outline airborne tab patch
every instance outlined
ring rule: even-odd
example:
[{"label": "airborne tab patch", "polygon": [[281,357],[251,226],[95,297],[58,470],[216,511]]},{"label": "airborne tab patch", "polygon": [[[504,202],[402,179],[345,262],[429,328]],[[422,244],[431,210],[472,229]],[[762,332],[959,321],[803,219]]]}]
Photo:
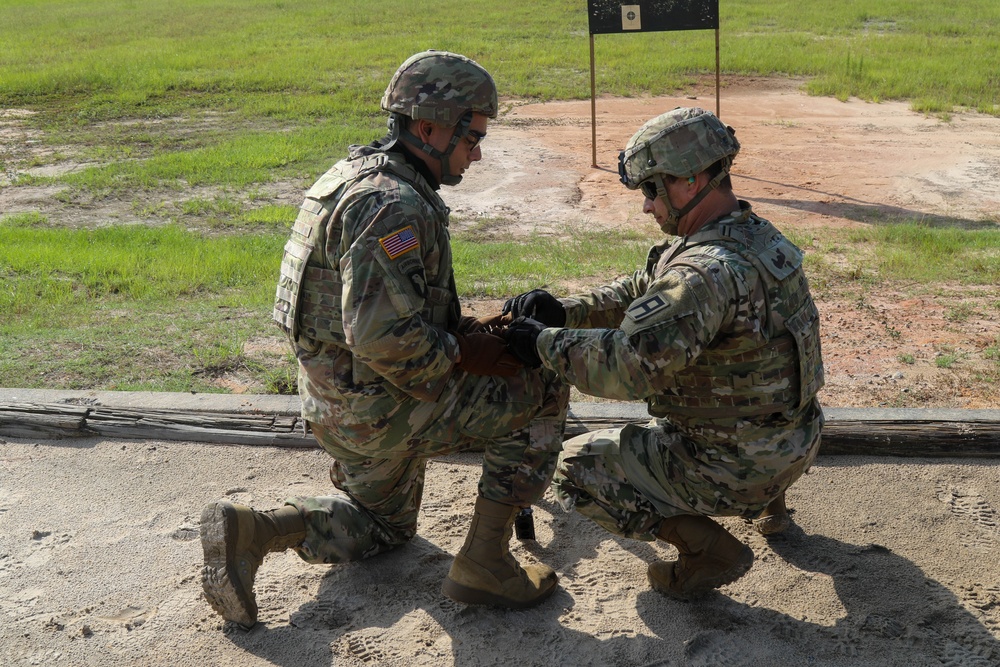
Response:
[{"label": "airborne tab patch", "polygon": [[641,301],[636,302],[627,309],[626,314],[634,321],[639,321],[648,317],[666,308],[671,304],[660,294],[655,294]]},{"label": "airborne tab patch", "polygon": [[420,247],[412,226],[408,226],[390,235],[379,239],[379,242],[390,259],[394,259],[404,254],[409,251]]}]

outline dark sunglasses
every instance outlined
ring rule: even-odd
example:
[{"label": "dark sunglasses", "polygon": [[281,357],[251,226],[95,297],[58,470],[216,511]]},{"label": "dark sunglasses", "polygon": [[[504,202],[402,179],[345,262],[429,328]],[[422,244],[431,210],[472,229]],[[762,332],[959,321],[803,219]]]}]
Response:
[{"label": "dark sunglasses", "polygon": [[639,184],[639,187],[646,198],[653,200],[655,200],[658,195],[657,188],[653,180],[649,179]]}]

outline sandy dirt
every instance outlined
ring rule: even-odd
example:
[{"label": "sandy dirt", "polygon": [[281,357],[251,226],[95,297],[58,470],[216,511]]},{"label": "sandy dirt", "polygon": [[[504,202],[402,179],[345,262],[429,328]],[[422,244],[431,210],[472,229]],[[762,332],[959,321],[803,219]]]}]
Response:
[{"label": "sandy dirt", "polygon": [[747,576],[698,602],[679,603],[651,591],[646,582],[647,563],[676,555],[670,546],[616,539],[576,514],[565,514],[546,496],[536,510],[537,543],[527,548],[514,540],[514,551],[520,559],[542,561],[557,569],[561,583],[554,596],[535,609],[517,612],[461,606],[441,596],[440,585],[467,529],[480,467],[475,454],[450,457],[430,463],[418,535],[408,546],[363,562],[334,566],[309,566],[291,552],[269,555],[256,578],[261,621],[250,633],[222,623],[201,596],[198,518],[202,505],[221,497],[262,508],[275,506],[288,496],[329,493],[328,458],[322,452],[177,443],[85,440],[37,443],[8,439],[0,455],[0,665],[142,666],[146,665],[419,667],[550,666],[849,667],[984,667],[1000,664],[1000,581],[998,575],[1000,467],[993,463],[823,456],[789,494],[796,524],[785,536],[765,540],[734,518],[722,522],[757,554]]},{"label": "sandy dirt", "polygon": [[[267,557],[256,581],[262,621],[249,633],[221,623],[201,596],[198,518],[203,505],[220,497],[269,509],[289,496],[329,493],[328,458],[320,451],[118,440],[0,441],[0,665],[417,666],[803,666],[1000,666],[1000,468],[994,461],[823,457],[789,493],[795,524],[786,535],[766,541],[736,519],[722,522],[756,552],[757,561],[746,577],[697,603],[679,603],[649,591],[645,566],[676,553],[668,546],[616,539],[574,514],[564,514],[547,495],[537,509],[538,543],[513,546],[520,559],[542,561],[557,569],[561,584],[554,596],[536,609],[520,612],[464,607],[441,597],[440,585],[467,529],[480,465],[474,454],[431,462],[418,536],[410,545],[369,561],[333,567],[307,565],[290,552]],[[947,121],[910,112],[905,104],[842,102],[805,96],[786,82],[742,82],[723,91],[722,117],[736,128],[744,147],[736,165],[738,193],[782,228],[824,231],[900,215],[921,215],[935,224],[995,224],[1000,195],[1000,119],[959,113]],[[488,134],[486,157],[461,186],[445,192],[459,228],[499,216],[498,233],[571,233],[575,225],[653,225],[639,213],[639,198],[618,185],[614,161],[619,149],[642,121],[676,105],[716,106],[708,96],[598,101],[598,169],[591,167],[590,102],[513,105]],[[999,338],[995,291],[949,288],[921,296],[877,288],[861,296],[830,286],[819,292],[828,383],[822,399],[827,406],[999,407],[996,388],[975,380],[975,368],[936,368],[935,356],[958,347],[972,358]],[[38,210],[87,223],[102,212],[63,205],[41,188],[0,189],[0,211]],[[25,141],[12,113],[0,123],[7,147]],[[297,204],[302,190],[281,183],[276,201]],[[948,314],[956,298],[971,304],[972,314],[958,322]],[[111,202],[115,220],[132,221],[127,205]],[[496,302],[470,302],[469,311],[488,311]]]}]

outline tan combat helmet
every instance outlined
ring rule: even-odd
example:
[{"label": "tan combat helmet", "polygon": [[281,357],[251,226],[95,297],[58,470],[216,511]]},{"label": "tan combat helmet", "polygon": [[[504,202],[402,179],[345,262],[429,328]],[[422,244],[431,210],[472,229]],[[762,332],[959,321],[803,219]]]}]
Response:
[{"label": "tan combat helmet", "polygon": [[[389,126],[390,138],[389,146],[401,139],[415,148],[439,160],[441,164],[442,183],[453,186],[461,181],[462,176],[450,173],[448,160],[459,140],[466,136],[474,112],[496,119],[498,108],[497,88],[491,75],[479,64],[464,56],[444,51],[428,50],[410,57],[398,69],[389,84],[381,100],[381,108],[390,112]],[[447,127],[456,127],[448,148],[443,152],[426,145],[403,127],[400,116],[421,120],[428,120]]]},{"label": "tan combat helmet", "polygon": [[[622,183],[631,190],[637,189],[649,180],[655,187],[656,193],[669,208],[674,226],[728,175],[733,160],[740,150],[740,145],[732,128],[726,125],[713,114],[703,109],[678,107],[646,122],[632,137],[619,156],[619,174]],[[722,170],[689,203],[679,210],[670,203],[662,176],[667,175],[679,178],[688,178],[704,171],[717,162],[721,162]],[[644,188],[644,193],[652,192]]]}]

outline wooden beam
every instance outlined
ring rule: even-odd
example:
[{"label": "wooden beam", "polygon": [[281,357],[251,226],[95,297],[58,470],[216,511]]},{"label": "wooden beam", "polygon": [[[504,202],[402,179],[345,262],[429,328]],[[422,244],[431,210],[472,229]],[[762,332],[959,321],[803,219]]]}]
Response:
[{"label": "wooden beam", "polygon": [[[305,421],[283,409],[276,411],[228,412],[46,403],[0,403],[0,436],[33,439],[55,439],[79,437],[100,437],[295,447],[315,447],[315,440],[305,430]],[[821,452],[825,454],[842,454],[921,457],[1000,457],[1000,410],[918,410],[846,409],[828,408]],[[635,403],[573,403],[566,424],[566,438],[605,428],[618,428],[627,423],[646,423],[649,419],[644,405]]]}]

